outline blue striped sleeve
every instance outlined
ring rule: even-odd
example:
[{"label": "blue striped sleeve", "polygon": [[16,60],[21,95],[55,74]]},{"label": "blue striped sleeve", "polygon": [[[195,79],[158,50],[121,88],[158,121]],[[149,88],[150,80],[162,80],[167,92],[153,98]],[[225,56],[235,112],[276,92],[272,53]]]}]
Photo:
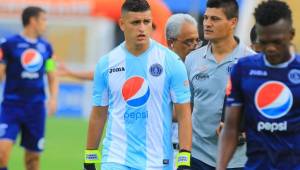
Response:
[{"label": "blue striped sleeve", "polygon": [[108,57],[106,56],[103,57],[102,56],[96,66],[94,73],[93,95],[93,106],[107,106],[108,104],[108,78],[107,74],[108,66]]},{"label": "blue striped sleeve", "polygon": [[183,62],[180,58],[180,57],[173,53],[170,57],[170,59],[172,60],[168,61],[172,63],[168,64],[170,72],[170,84],[171,98],[174,103],[185,103],[190,102],[190,98],[191,98],[189,83],[185,66]]}]

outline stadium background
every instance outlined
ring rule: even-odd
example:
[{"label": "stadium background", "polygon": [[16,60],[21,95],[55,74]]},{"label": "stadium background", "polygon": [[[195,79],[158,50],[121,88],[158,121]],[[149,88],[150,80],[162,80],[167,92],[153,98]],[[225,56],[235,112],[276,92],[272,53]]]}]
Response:
[{"label": "stadium background", "polygon": [[[116,23],[120,15],[120,8],[123,0],[8,0],[0,0],[0,39],[19,32],[22,29],[20,19],[20,15],[23,8],[29,5],[35,5],[40,6],[47,10],[48,14],[49,26],[45,36],[53,45],[56,57],[66,65],[75,70],[92,70],[99,57],[109,51],[123,40],[123,36]],[[47,123],[46,144],[46,149],[42,157],[41,170],[73,170],[78,169],[82,166],[83,154],[86,139],[87,123],[88,114],[91,108],[91,94],[92,82],[86,82],[78,81],[68,78],[60,78],[60,85],[58,101],[58,110],[56,116],[49,118]],[[189,13],[201,22],[202,16],[205,10],[205,6],[206,0],[149,0],[153,13],[156,30],[153,36],[157,40],[165,44],[163,34],[165,20],[173,13]],[[236,31],[241,40],[249,44],[249,33],[251,28],[254,23],[252,15],[254,8],[262,0],[238,0],[240,7],[240,22]],[[300,34],[297,34],[297,30],[300,30],[300,13],[296,8],[300,6],[300,1],[296,0],[286,0],[292,9],[296,34],[294,41],[296,49],[300,49]],[[13,151],[9,166],[13,170],[23,170],[23,153],[21,148],[15,147]],[[201,23],[198,28],[201,29]]]}]

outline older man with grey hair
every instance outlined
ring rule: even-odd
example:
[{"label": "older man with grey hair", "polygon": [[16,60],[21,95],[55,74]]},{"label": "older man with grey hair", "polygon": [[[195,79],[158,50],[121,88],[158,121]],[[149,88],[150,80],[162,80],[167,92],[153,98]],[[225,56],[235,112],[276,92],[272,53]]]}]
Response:
[{"label": "older man with grey hair", "polygon": [[179,13],[180,14],[175,14],[170,17],[167,22],[166,27],[166,36],[168,47],[176,53],[184,60],[188,53],[200,46],[200,41],[198,31],[198,26],[197,22],[191,15],[187,14],[183,14]]},{"label": "older man with grey hair", "polygon": [[[166,30],[165,30],[167,42],[169,49],[170,49],[179,55],[183,61],[184,61],[189,52],[199,47],[200,43],[198,31],[198,25],[197,21],[190,15],[188,14],[184,14],[178,13],[180,14],[175,14],[170,17],[167,22],[166,26]],[[174,160],[178,152],[179,147],[178,142],[178,123],[176,123],[176,115],[173,114],[173,120],[175,121],[172,126],[173,128],[173,132],[172,139],[174,151]],[[174,167],[175,169],[175,164]]]}]

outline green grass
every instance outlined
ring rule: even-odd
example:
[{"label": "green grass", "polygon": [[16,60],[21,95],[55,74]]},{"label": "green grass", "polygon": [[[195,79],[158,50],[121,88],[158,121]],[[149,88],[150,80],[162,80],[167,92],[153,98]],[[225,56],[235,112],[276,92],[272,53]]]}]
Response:
[{"label": "green grass", "polygon": [[[83,119],[76,119],[54,118],[50,118],[47,120],[46,137],[45,150],[42,154],[41,161],[41,170],[78,170],[82,169],[83,159],[86,140],[88,121]],[[9,169],[14,170],[24,170],[23,155],[23,149],[19,145],[19,140],[15,145],[13,150],[9,164]]]}]

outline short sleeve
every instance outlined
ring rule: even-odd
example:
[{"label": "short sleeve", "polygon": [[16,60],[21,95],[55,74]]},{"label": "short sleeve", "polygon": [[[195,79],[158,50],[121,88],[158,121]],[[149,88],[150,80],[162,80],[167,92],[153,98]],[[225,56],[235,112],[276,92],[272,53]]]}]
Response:
[{"label": "short sleeve", "polygon": [[227,87],[228,92],[227,95],[228,95],[227,100],[227,106],[238,106],[242,105],[243,101],[243,98],[241,84],[241,68],[239,61],[238,63],[234,65],[231,73],[229,81]]},{"label": "short sleeve", "polygon": [[52,58],[54,54],[53,53],[53,49],[51,44],[48,44],[47,49],[48,47],[48,59]]},{"label": "short sleeve", "polygon": [[108,78],[107,74],[108,64],[108,58],[106,57],[101,57],[97,65],[96,66],[94,73],[93,95],[93,106],[107,106],[108,104],[108,86],[107,82],[108,82],[107,78]]},{"label": "short sleeve", "polygon": [[190,96],[191,98],[189,83],[185,66],[183,62],[177,55],[173,54],[175,56],[172,56],[172,62],[170,65],[170,86],[171,98],[173,103],[186,103],[190,102]]}]

